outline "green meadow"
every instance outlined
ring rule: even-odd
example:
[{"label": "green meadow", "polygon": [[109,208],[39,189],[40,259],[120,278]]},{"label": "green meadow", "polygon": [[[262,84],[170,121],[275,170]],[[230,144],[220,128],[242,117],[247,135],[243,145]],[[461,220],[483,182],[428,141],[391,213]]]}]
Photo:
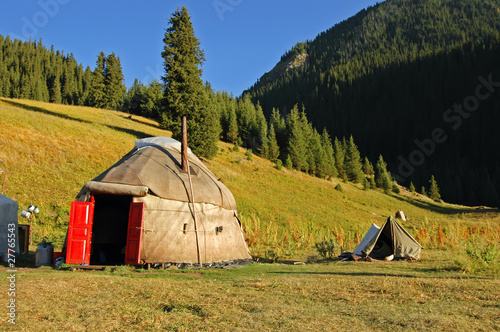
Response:
[{"label": "green meadow", "polygon": [[[6,176],[4,194],[18,202],[21,210],[32,204],[40,208],[40,214],[33,220],[33,245],[30,254],[19,258],[16,275],[16,326],[7,322],[7,309],[0,322],[0,328],[7,330],[91,330],[120,331],[161,329],[175,331],[210,330],[320,330],[377,331],[396,330],[488,331],[500,329],[499,257],[500,229],[499,210],[486,207],[468,207],[436,202],[401,188],[401,193],[388,195],[379,190],[365,190],[360,186],[334,179],[327,181],[289,170],[277,170],[272,163],[257,156],[248,161],[244,148],[234,151],[232,145],[220,142],[218,156],[204,162],[229,188],[235,196],[254,264],[229,269],[211,270],[184,269],[150,270],[127,267],[97,271],[73,271],[71,267],[61,269],[32,267],[36,243],[45,240],[53,242],[57,250],[61,249],[68,224],[70,203],[84,184],[111,166],[132,148],[136,139],[152,136],[171,136],[152,120],[119,112],[85,107],[58,105],[34,101],[0,98],[0,167]],[[372,223],[380,225],[398,210],[404,211],[409,220],[401,223],[424,247],[421,261],[375,262],[342,262],[320,256],[316,244],[326,241],[333,245],[332,257],[354,248]],[[0,267],[2,274],[0,285],[0,303],[9,303],[7,267]],[[344,192],[334,189],[339,183]]]}]

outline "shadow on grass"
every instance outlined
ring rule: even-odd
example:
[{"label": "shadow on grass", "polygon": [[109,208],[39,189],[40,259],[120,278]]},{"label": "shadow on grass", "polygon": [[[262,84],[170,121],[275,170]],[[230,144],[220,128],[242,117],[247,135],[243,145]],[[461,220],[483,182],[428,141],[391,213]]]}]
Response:
[{"label": "shadow on grass", "polygon": [[434,204],[430,202],[426,202],[397,195],[391,196],[403,202],[413,205],[418,208],[428,210],[441,214],[449,215],[460,214],[460,213],[465,214],[486,214],[493,213],[497,214],[500,210],[497,208],[464,208],[457,208],[441,206]]},{"label": "shadow on grass", "polygon": [[[470,279],[480,279],[489,280],[494,279],[494,277],[490,277],[471,275],[463,276],[465,275],[444,275],[440,276],[432,275],[422,275],[404,274],[396,273],[374,272],[367,271],[359,272],[322,271],[321,272],[311,271],[272,271],[268,274],[287,275],[316,275],[345,276],[360,277],[364,276],[371,277],[393,277],[413,279],[456,279],[460,280],[465,278]],[[457,270],[452,269],[448,270],[436,269],[417,269],[413,272],[420,273],[444,273],[457,272]],[[371,269],[368,265],[366,270]],[[362,263],[369,265],[371,263]]]},{"label": "shadow on grass", "polygon": [[[40,107],[27,105],[11,100],[2,99],[2,101],[11,105],[17,107],[30,111],[41,113],[49,115],[68,120],[70,120],[82,123],[93,124],[98,124],[98,123],[63,114],[46,109]],[[144,132],[131,129],[103,124],[99,124],[111,129],[128,134],[134,136],[138,138],[144,138],[152,136]],[[134,120],[132,120],[138,123],[145,124],[149,125],[155,128],[159,128],[157,126]]]},{"label": "shadow on grass", "polygon": [[93,123],[89,121],[73,117],[72,117],[68,115],[55,112],[39,107],[35,106],[31,106],[27,105],[11,100],[2,99],[3,102],[10,104],[13,106],[25,109],[25,110],[37,112],[65,119],[76,121],[82,123]]},{"label": "shadow on grass", "polygon": [[159,126],[154,124],[139,120],[139,119],[134,118],[134,114],[130,114],[129,116],[123,116],[123,118],[137,123],[143,125],[145,125],[151,127],[155,129],[161,129]]},{"label": "shadow on grass", "polygon": [[117,126],[103,125],[111,129],[125,133],[136,137],[142,139],[142,138],[151,137],[151,134],[148,134],[144,132],[131,129],[128,128],[116,127]]}]

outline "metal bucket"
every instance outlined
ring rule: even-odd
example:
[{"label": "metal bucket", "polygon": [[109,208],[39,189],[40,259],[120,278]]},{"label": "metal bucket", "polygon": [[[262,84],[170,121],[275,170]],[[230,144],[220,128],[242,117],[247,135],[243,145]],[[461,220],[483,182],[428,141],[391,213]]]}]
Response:
[{"label": "metal bucket", "polygon": [[39,243],[36,250],[35,265],[37,267],[44,266],[48,266],[52,265],[54,249],[51,243],[43,241],[44,242]]}]

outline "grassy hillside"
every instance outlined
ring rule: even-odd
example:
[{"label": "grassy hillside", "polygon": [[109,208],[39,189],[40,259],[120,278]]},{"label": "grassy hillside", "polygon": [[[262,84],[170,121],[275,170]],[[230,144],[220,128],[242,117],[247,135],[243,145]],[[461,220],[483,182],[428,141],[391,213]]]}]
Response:
[{"label": "grassy hillside", "polygon": [[[244,149],[237,152],[232,151],[232,146],[220,142],[220,152],[214,160],[205,161],[208,167],[223,180],[235,196],[253,254],[263,256],[270,249],[274,251],[272,255],[286,256],[313,251],[315,243],[329,237],[335,238],[339,250],[349,250],[360,238],[372,222],[381,225],[389,215],[393,215],[397,210],[403,210],[409,217],[409,221],[403,225],[426,245],[436,245],[438,228],[440,223],[450,241],[455,241],[460,232],[470,232],[469,226],[498,231],[500,217],[495,210],[474,208],[433,202],[425,197],[407,192],[403,189],[401,194],[387,195],[378,190],[363,191],[361,187],[350,184],[341,183],[344,193],[334,189],[340,180],[328,181],[314,178],[298,172],[286,170],[277,171],[270,162],[254,156],[252,161],[246,159]],[[130,120],[127,114],[106,110],[83,107],[57,105],[33,101],[0,98],[0,167],[6,171],[7,176],[4,194],[18,201],[21,210],[31,204],[39,206],[41,210],[34,229],[34,243],[45,238],[60,246],[67,228],[70,203],[84,184],[113,164],[131,149],[136,139],[151,136],[169,136],[169,132],[159,129],[155,122],[135,116]]]},{"label": "grassy hillside", "polygon": [[[190,270],[144,270],[123,266],[102,271],[74,272],[46,267],[36,269],[24,268],[30,262],[23,256],[16,264],[14,297],[7,290],[13,284],[9,267],[0,267],[0,303],[7,303],[15,297],[15,327],[6,318],[0,320],[0,330],[52,331],[125,330],[209,331],[220,330],[245,331],[265,330],[416,331],[499,330],[498,264],[482,272],[483,260],[471,260],[465,253],[470,243],[480,244],[479,238],[498,245],[500,233],[498,211],[434,203],[425,198],[406,193],[388,196],[379,191],[365,191],[353,185],[341,183],[344,193],[335,190],[338,180],[329,182],[292,171],[277,171],[270,162],[254,156],[252,161],[247,160],[243,150],[235,153],[229,145],[221,144],[219,155],[206,163],[228,186],[235,195],[253,254],[266,258],[311,254],[315,242],[333,236],[337,245],[349,249],[372,222],[382,223],[387,216],[402,208],[411,218],[404,224],[426,247],[420,261],[343,262],[314,259],[315,264],[255,264],[241,268]],[[67,226],[69,205],[81,186],[107,168],[132,148],[134,139],[154,135],[169,135],[151,121],[117,112],[88,108],[64,106],[21,100],[0,99],[0,167],[7,172],[5,194],[18,201],[22,208],[32,203],[42,208],[35,230],[35,243],[45,237],[60,245]],[[498,261],[498,247],[479,247],[473,254],[488,254],[488,262]]]}]

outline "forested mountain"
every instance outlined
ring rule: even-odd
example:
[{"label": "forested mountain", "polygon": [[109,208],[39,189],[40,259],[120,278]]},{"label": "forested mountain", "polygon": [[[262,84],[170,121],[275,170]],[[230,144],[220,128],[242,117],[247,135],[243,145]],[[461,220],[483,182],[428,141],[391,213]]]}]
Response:
[{"label": "forested mountain", "polygon": [[411,180],[417,188],[428,186],[432,173],[439,184],[443,199],[458,203],[500,206],[500,132],[497,128],[500,123],[500,0],[388,0],[368,9],[318,35],[314,40],[298,44],[285,54],[273,70],[263,76],[248,92],[254,102],[259,102],[267,119],[276,108],[284,117],[296,105],[303,105],[310,121],[319,130],[325,126],[332,136],[355,138],[361,152],[374,162],[379,154],[383,155],[393,176],[403,184],[409,185]]},{"label": "forested mountain", "polygon": [[122,105],[126,90],[123,80],[123,75],[119,57],[113,53],[107,56],[102,52],[98,55],[94,72],[88,66],[84,70],[82,65],[77,62],[72,53],[66,54],[60,50],[55,51],[53,45],[49,50],[39,41],[31,41],[12,40],[9,36],[5,38],[0,34],[0,96],[4,97],[36,100],[63,104],[92,106],[104,108],[118,109]]}]

